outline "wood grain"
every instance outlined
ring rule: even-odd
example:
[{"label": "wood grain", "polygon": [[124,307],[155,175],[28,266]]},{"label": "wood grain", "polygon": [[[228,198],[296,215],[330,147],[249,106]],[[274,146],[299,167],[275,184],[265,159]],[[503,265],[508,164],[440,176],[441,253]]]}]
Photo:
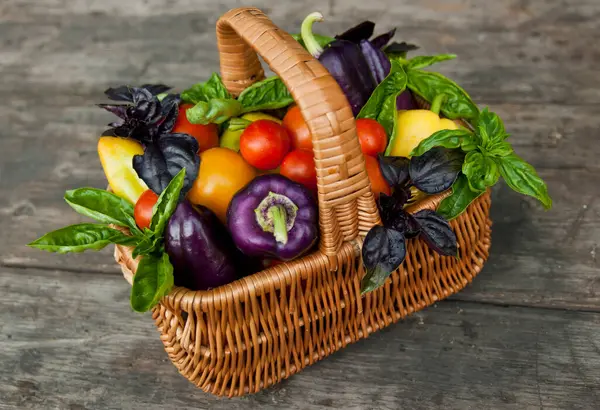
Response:
[{"label": "wood grain", "polygon": [[600,355],[600,316],[596,314],[537,309],[507,308],[460,302],[443,302],[339,352],[273,388],[252,396],[230,400],[216,399],[197,390],[181,376],[167,359],[150,316],[132,313],[127,302],[128,285],[117,277],[46,271],[1,269],[0,284],[4,296],[0,301],[1,340],[3,347],[0,358],[4,371],[0,373],[0,408],[36,409],[41,408],[80,409],[144,408],[148,409],[181,408],[241,409],[254,408],[315,409],[319,408],[384,409],[491,408],[495,409],[564,408],[592,409],[600,406],[598,394]]}]

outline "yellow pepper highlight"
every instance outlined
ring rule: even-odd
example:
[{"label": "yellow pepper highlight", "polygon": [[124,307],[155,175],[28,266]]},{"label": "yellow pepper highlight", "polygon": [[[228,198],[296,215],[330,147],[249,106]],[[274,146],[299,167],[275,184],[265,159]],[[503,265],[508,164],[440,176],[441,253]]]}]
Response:
[{"label": "yellow pepper highlight", "polygon": [[133,167],[133,156],[143,154],[143,148],[141,144],[136,141],[117,137],[104,136],[99,139],[98,146],[98,153],[104,171],[112,191],[117,195],[135,204],[142,193],[148,189],[147,185],[138,176]]}]

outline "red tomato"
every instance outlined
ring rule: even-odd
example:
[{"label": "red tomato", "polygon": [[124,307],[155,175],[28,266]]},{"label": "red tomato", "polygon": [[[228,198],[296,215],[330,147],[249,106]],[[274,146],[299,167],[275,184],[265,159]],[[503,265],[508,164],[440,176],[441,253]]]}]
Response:
[{"label": "red tomato", "polygon": [[380,153],[384,152],[387,146],[387,135],[383,126],[375,120],[371,119],[364,118],[356,120],[356,129],[362,152],[367,155],[376,156]]},{"label": "red tomato", "polygon": [[312,151],[300,150],[293,150],[285,156],[280,168],[280,174],[288,178],[305,186],[315,193],[317,190],[317,178],[314,159]]},{"label": "red tomato", "polygon": [[283,159],[290,149],[290,138],[285,128],[273,121],[267,120],[256,120],[245,129],[240,138],[240,152],[245,160],[251,165],[261,170],[269,170],[277,168],[282,163]]},{"label": "red tomato", "polygon": [[381,192],[387,195],[391,195],[391,191],[390,187],[383,177],[379,165],[377,158],[371,156],[365,155],[365,161],[366,169],[371,185],[372,190],[376,198],[378,198]]},{"label": "red tomato", "polygon": [[205,125],[199,124],[192,124],[187,119],[185,111],[193,106],[193,104],[181,104],[179,107],[179,113],[174,126],[171,132],[176,133],[183,133],[191,135],[198,141],[199,147],[199,152],[202,152],[208,149],[219,146],[219,141],[218,128],[217,124],[209,124]]},{"label": "red tomato", "polygon": [[157,201],[158,197],[153,191],[148,189],[142,193],[135,205],[134,212],[134,216],[137,226],[142,229],[150,227],[151,220],[152,218],[153,208]]},{"label": "red tomato", "polygon": [[294,106],[288,110],[283,120],[283,124],[289,132],[291,139],[292,148],[297,149],[312,150],[313,148],[311,134],[298,106]]}]

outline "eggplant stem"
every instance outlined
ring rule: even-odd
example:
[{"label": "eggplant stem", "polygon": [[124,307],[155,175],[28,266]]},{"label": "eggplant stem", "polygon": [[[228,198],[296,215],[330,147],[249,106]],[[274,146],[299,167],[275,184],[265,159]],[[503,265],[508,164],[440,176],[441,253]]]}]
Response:
[{"label": "eggplant stem", "polygon": [[273,233],[276,241],[284,245],[288,242],[288,234],[286,220],[286,211],[284,206],[280,205],[276,205],[271,207],[268,212],[273,221]]},{"label": "eggplant stem", "polygon": [[447,96],[442,93],[435,96],[431,104],[430,110],[434,113],[438,115],[439,115],[441,108],[442,105],[445,101]]},{"label": "eggplant stem", "polygon": [[312,31],[312,26],[315,21],[321,22],[325,19],[322,14],[318,12],[313,12],[308,15],[304,20],[301,26],[301,37],[307,50],[313,57],[318,58],[323,51],[323,49],[316,40]]}]

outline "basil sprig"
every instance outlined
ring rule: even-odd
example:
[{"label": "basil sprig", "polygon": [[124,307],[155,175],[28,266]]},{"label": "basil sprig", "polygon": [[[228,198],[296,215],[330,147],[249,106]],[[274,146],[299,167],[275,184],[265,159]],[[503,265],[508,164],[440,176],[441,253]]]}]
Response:
[{"label": "basil sprig", "polygon": [[485,192],[486,189],[496,184],[500,176],[504,179],[508,186],[519,193],[531,196],[539,200],[546,209],[550,208],[552,204],[546,185],[532,166],[515,154],[511,145],[506,139],[508,135],[500,117],[486,108],[480,114],[475,124],[474,132],[462,129],[458,130],[442,130],[435,133],[420,143],[410,155],[420,156],[434,147],[442,147],[461,150],[466,153],[462,167],[462,173],[452,187],[452,194],[441,202],[438,208],[438,212],[449,220],[454,218],[461,214],[472,201]]},{"label": "basil sprig", "polygon": [[196,84],[181,94],[181,98],[185,102],[196,105],[186,111],[187,120],[194,124],[207,124],[212,123],[221,124],[234,117],[250,112],[283,108],[293,103],[293,98],[279,77],[271,77],[252,85],[242,92],[236,100],[226,89],[219,75],[214,73],[208,81]]},{"label": "basil sprig", "polygon": [[444,94],[446,99],[440,111],[447,117],[453,119],[459,118],[468,119],[476,119],[479,115],[479,110],[465,91],[454,82],[438,73],[422,71],[422,68],[428,67],[436,63],[453,59],[457,56],[450,54],[443,54],[431,56],[417,56],[410,59],[406,59],[395,55],[390,56],[391,66],[389,74],[376,88],[367,102],[358,114],[357,118],[369,118],[377,120],[384,128],[389,137],[388,154],[395,138],[397,126],[396,98],[407,89],[431,103],[438,94]]},{"label": "basil sprig", "polygon": [[[134,310],[141,312],[147,311],[157,304],[160,299],[168,294],[174,283],[173,268],[164,250],[163,235],[166,224],[178,205],[180,193],[185,181],[185,167],[171,180],[154,205],[150,228],[142,231],[135,224],[133,205],[114,194],[107,191],[93,188],[81,188],[65,192],[65,200],[78,213],[95,219],[99,224],[85,223],[68,226],[48,233],[28,245],[31,247],[57,253],[81,252],[87,250],[100,250],[110,244],[117,244],[135,247],[133,253],[133,258],[143,255],[135,275],[131,295],[131,305]],[[117,229],[111,228],[109,224],[129,229],[131,235],[127,235]]]}]

